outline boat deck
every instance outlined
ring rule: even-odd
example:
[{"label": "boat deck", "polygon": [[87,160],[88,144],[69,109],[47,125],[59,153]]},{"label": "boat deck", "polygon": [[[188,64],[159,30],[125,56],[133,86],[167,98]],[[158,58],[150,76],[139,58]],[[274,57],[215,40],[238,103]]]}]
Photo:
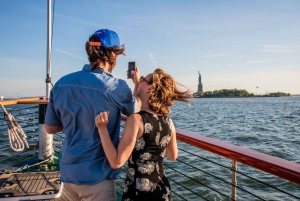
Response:
[{"label": "boat deck", "polygon": [[66,191],[61,188],[62,185],[60,181],[60,172],[40,172],[38,173],[32,173],[10,174],[5,174],[0,176],[0,199],[4,201],[20,200],[34,200],[63,201],[67,201],[72,200]]}]

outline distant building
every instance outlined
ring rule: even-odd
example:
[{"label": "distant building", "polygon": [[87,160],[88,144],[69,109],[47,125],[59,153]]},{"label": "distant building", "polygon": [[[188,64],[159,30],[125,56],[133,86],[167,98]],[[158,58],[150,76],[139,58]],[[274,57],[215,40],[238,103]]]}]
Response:
[{"label": "distant building", "polygon": [[198,80],[198,89],[197,93],[200,95],[204,94],[203,93],[203,87],[201,79],[201,75],[198,70],[199,77]]}]

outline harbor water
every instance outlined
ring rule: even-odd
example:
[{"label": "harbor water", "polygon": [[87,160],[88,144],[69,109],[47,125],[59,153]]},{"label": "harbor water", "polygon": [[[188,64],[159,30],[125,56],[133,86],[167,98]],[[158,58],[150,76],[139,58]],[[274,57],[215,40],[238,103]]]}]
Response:
[{"label": "harbor water", "polygon": [[[170,116],[173,120],[175,127],[194,132],[204,136],[216,139],[293,162],[300,164],[300,116],[296,114],[300,109],[300,97],[272,98],[196,98],[191,101],[190,105],[183,103],[177,102],[171,107],[172,112]],[[179,143],[179,155],[178,159],[185,163],[173,162],[166,159],[165,163],[167,166],[175,168],[188,176],[188,179],[182,177],[176,172],[171,169],[165,169],[166,174],[171,179],[172,190],[183,196],[187,200],[229,200],[218,191],[230,196],[231,190],[231,172],[228,167],[231,167],[231,160],[216,155],[180,142]],[[291,182],[285,180],[243,165],[238,163],[238,170],[242,173],[237,175],[238,186],[252,193],[261,197],[261,199],[237,189],[237,194],[238,200],[300,200],[292,196],[288,196],[269,188],[268,184],[275,186],[296,196],[300,197],[300,186]],[[13,155],[8,144],[7,134],[2,112],[1,111],[0,150],[0,169],[5,169],[14,163],[15,157],[5,161],[4,159]],[[194,171],[193,167],[205,171],[229,182],[227,184],[200,171]],[[175,183],[177,182],[186,186],[206,198],[201,198]],[[247,174],[253,178],[264,181],[268,185],[263,185],[242,175]],[[205,160],[202,158],[211,160],[227,167],[227,169]],[[193,180],[201,181],[210,188],[200,185]],[[174,200],[182,200],[179,196],[174,196]],[[35,140],[36,136],[32,136],[28,141]],[[14,117],[22,115],[20,113],[14,113]],[[192,164],[192,167],[188,167],[183,163]],[[22,106],[6,106],[13,108]],[[39,117],[35,112],[32,116]],[[117,182],[121,184],[123,181],[122,179]],[[124,176],[124,171],[120,176]],[[211,190],[215,188],[216,192]],[[126,166],[122,169],[126,170]]]}]

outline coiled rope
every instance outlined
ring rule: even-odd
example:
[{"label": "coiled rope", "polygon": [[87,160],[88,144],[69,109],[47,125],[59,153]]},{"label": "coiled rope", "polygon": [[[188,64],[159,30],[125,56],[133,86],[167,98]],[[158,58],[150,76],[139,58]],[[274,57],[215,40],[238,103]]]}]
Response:
[{"label": "coiled rope", "polygon": [[2,104],[0,103],[5,115],[5,119],[7,123],[8,128],[7,129],[9,141],[10,146],[12,150],[18,152],[23,151],[25,146],[24,147],[24,143],[28,149],[29,147],[29,146],[26,139],[27,137],[23,130],[16,121],[12,114],[8,113]]}]

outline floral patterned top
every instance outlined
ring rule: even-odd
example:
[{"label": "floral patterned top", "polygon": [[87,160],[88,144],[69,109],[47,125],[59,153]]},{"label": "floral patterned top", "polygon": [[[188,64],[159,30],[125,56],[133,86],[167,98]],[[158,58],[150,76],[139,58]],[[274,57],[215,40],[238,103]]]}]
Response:
[{"label": "floral patterned top", "polygon": [[170,119],[166,116],[159,116],[141,110],[138,114],[142,117],[144,125],[144,132],[142,136],[137,139],[134,149],[128,161],[128,169],[126,175],[123,195],[122,200],[125,201],[144,201],[148,200],[163,201],[171,201],[171,190],[169,182],[163,170],[163,161],[166,151],[166,149],[171,137],[171,128],[172,130]]}]

